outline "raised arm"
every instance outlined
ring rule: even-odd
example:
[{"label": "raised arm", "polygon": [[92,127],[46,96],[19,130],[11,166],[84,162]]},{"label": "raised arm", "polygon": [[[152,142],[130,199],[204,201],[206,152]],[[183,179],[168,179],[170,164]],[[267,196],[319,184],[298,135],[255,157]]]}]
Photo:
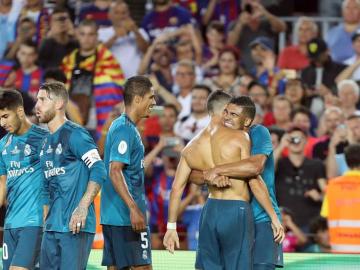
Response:
[{"label": "raised arm", "polygon": [[179,240],[178,235],[176,229],[176,223],[182,195],[188,180],[191,170],[185,158],[182,156],[176,171],[175,177],[170,194],[168,219],[167,231],[164,237],[163,243],[167,250],[173,254],[175,247],[179,248]]}]

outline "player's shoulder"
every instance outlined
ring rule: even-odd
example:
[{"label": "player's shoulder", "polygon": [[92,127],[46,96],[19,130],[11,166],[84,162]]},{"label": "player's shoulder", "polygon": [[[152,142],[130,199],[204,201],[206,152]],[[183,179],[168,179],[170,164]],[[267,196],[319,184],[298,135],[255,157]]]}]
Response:
[{"label": "player's shoulder", "polygon": [[1,151],[3,147],[5,147],[11,143],[12,138],[12,134],[8,133],[0,139],[0,149]]},{"label": "player's shoulder", "polygon": [[43,138],[48,135],[50,134],[49,131],[37,125],[32,125],[30,134],[32,135],[36,135],[41,137]]},{"label": "player's shoulder", "polygon": [[78,124],[71,121],[66,121],[66,122],[63,127],[62,131],[61,131],[59,136],[63,138],[79,139],[80,140],[85,136],[90,136],[90,135],[86,129],[82,126]]},{"label": "player's shoulder", "polygon": [[110,133],[116,133],[114,132],[121,133],[126,133],[133,132],[135,131],[135,127],[131,120],[123,114],[122,114],[112,122],[112,123],[109,130]]}]

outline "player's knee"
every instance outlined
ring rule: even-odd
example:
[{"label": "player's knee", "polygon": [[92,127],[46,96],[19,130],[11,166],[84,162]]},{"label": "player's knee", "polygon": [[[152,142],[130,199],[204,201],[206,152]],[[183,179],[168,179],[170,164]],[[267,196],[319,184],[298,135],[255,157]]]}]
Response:
[{"label": "player's knee", "polygon": [[254,266],[253,270],[273,270],[275,269],[275,265],[271,264],[254,264]]}]

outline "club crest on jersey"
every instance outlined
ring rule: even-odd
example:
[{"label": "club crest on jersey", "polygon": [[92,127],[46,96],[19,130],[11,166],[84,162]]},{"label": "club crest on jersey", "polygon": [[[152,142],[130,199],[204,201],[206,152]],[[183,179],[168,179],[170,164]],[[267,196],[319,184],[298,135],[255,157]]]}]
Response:
[{"label": "club crest on jersey", "polygon": [[25,156],[29,156],[31,153],[31,148],[29,144],[26,144],[24,148],[24,154]]},{"label": "club crest on jersey", "polygon": [[145,260],[147,260],[148,256],[147,254],[147,250],[143,250],[142,254],[142,258]]},{"label": "club crest on jersey", "polygon": [[52,147],[50,146],[52,145],[49,145],[47,150],[46,151],[47,154],[51,154],[53,151]]},{"label": "club crest on jersey", "polygon": [[11,154],[15,155],[20,153],[20,151],[16,145],[13,150],[12,149]]},{"label": "club crest on jersey", "polygon": [[62,145],[60,142],[57,146],[56,150],[55,151],[56,154],[59,155],[62,153]]},{"label": "club crest on jersey", "polygon": [[118,148],[118,152],[121,154],[125,154],[127,150],[127,144],[124,140],[120,142]]}]

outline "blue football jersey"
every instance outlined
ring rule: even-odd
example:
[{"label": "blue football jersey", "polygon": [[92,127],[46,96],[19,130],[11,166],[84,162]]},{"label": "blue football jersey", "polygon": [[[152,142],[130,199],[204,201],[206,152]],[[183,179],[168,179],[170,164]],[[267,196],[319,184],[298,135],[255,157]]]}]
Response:
[{"label": "blue football jersey", "polygon": [[[275,211],[278,217],[281,218],[280,213],[278,205],[276,200],[275,189],[274,162],[273,151],[270,133],[269,133],[268,129],[261,125],[255,125],[251,127],[249,133],[250,137],[252,146],[251,147],[251,155],[263,154],[267,156],[267,158],[264,169],[262,175],[261,175],[268,189],[271,201]],[[270,219],[268,215],[255,198],[252,198],[251,204],[253,211],[255,223],[270,221]]]},{"label": "blue football jersey", "polygon": [[125,203],[115,190],[110,179],[109,174],[110,162],[120,162],[124,164],[123,172],[129,192],[139,208],[145,216],[146,206],[144,182],[144,168],[143,164],[144,160],[144,147],[142,143],[141,138],[136,126],[126,114],[123,114],[113,122],[110,128],[105,145],[105,154],[104,159],[106,168],[108,172],[108,177],[103,186],[101,198],[101,224],[119,226],[131,226],[129,209]]},{"label": "blue football jersey", "polygon": [[[43,141],[40,153],[40,158],[41,164],[45,178],[45,187],[49,193],[49,212],[46,220],[45,227],[45,231],[66,232],[70,232],[69,225],[71,216],[86,191],[89,180],[97,182],[96,179],[90,179],[90,168],[97,162],[102,162],[97,150],[97,147],[89,133],[82,127],[70,121],[66,121],[57,131],[47,136]],[[96,224],[94,206],[92,203],[89,208],[85,227],[82,231],[94,233]]]},{"label": "blue football jersey", "polygon": [[3,137],[0,142],[0,175],[7,175],[6,183],[7,191],[7,205],[4,229],[10,229],[31,226],[42,226],[43,222],[43,206],[46,201],[44,190],[44,179],[39,160],[39,150],[42,140],[48,133],[47,131],[33,124],[25,134],[19,136],[14,134],[8,134]]}]

